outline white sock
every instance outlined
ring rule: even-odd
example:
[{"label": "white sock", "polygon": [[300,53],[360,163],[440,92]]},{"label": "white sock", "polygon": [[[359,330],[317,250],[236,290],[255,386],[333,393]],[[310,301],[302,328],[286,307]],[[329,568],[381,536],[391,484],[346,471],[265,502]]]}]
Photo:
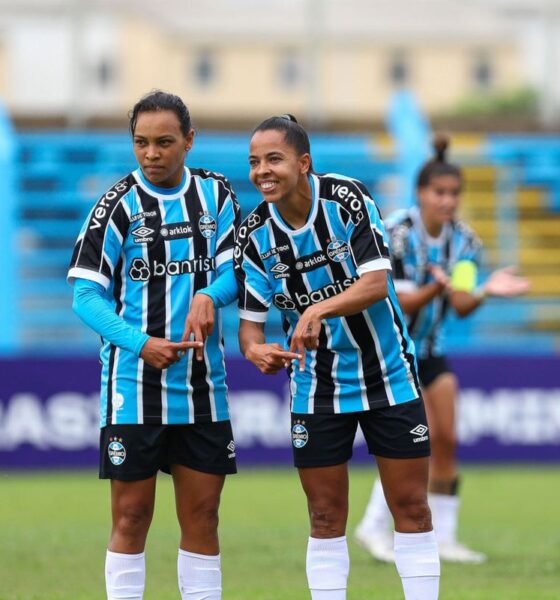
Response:
[{"label": "white sock", "polygon": [[197,554],[179,549],[177,566],[179,587],[182,600],[220,600],[222,591],[221,582],[221,569],[220,554],[213,556]]},{"label": "white sock", "polygon": [[458,520],[459,504],[459,496],[439,494],[429,494],[428,500],[432,514],[432,520],[434,529],[438,543],[446,543],[456,541],[456,536]]},{"label": "white sock", "polygon": [[395,543],[395,561],[398,572],[401,578],[404,592],[405,600],[437,600],[439,591],[440,564],[436,539],[434,531],[423,533],[394,533]]},{"label": "white sock", "polygon": [[349,570],[349,557],[346,536],[327,539],[321,539],[309,537],[307,551],[306,567],[308,583],[311,593],[312,600],[345,600],[346,596],[347,581]]},{"label": "white sock", "polygon": [[358,527],[362,528],[366,531],[371,533],[378,532],[390,532],[393,527],[393,518],[386,501],[382,485],[379,477],[374,483],[370,499],[363,517]]},{"label": "white sock", "polygon": [[145,557],[144,553],[136,554],[128,554],[116,553],[107,549],[105,567],[105,575],[107,596],[108,600],[142,600],[144,591],[145,581]]}]

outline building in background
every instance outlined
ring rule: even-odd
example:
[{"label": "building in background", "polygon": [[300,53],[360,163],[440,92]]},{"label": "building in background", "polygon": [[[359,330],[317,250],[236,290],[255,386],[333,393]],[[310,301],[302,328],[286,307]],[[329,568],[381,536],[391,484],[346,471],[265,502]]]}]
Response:
[{"label": "building in background", "polygon": [[0,0],[0,95],[18,124],[122,125],[127,110],[144,92],[157,87],[176,92],[187,99],[199,126],[245,127],[274,112],[289,110],[304,117],[308,124],[323,127],[363,127],[381,121],[393,90],[405,87],[413,90],[430,116],[452,115],[480,100],[517,98],[530,88],[542,91],[543,117],[549,126],[556,122],[560,86],[543,72],[543,55],[552,64],[560,46],[553,34],[560,29],[553,16],[554,0],[475,1],[445,0],[279,0],[163,0],[156,3],[143,0],[20,0],[16,3]]}]

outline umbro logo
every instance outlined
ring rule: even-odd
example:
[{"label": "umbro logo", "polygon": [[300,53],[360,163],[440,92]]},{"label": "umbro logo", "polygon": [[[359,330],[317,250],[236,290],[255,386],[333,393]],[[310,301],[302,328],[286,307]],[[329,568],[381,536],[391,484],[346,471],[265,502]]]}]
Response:
[{"label": "umbro logo", "polygon": [[144,243],[153,241],[153,237],[151,237],[155,230],[149,228],[145,226],[141,226],[130,233],[135,237],[134,242],[137,243]]},{"label": "umbro logo", "polygon": [[411,435],[417,436],[413,440],[414,444],[428,440],[429,435],[426,435],[428,431],[428,426],[420,424],[410,430]]},{"label": "umbro logo", "polygon": [[289,266],[281,262],[278,262],[270,269],[273,274],[274,272],[274,279],[284,279],[289,277],[291,275],[286,271],[289,271]]}]

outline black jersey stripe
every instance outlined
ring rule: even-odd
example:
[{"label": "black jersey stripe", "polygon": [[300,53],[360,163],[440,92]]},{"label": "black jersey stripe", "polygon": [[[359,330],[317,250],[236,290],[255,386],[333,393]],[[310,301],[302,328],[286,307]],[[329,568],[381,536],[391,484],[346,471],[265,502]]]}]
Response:
[{"label": "black jersey stripe", "polygon": [[[346,323],[352,337],[357,344],[360,350],[361,369],[364,377],[364,383],[368,400],[370,406],[377,404],[381,398],[389,401],[383,383],[381,365],[375,347],[375,341],[365,316],[360,313],[352,316],[342,317]],[[327,222],[327,217],[324,213],[323,206],[318,212],[315,224],[317,235],[324,246],[323,250],[327,252],[327,247],[331,240],[331,234]],[[348,277],[342,264],[332,261],[329,264],[334,280],[342,281]]]},{"label": "black jersey stripe", "polygon": [[[334,413],[334,396],[335,386],[333,378],[332,368],[334,361],[334,354],[328,347],[327,335],[323,323],[319,336],[319,346],[315,353],[315,367],[316,383],[313,398],[313,412],[319,412]],[[292,251],[293,260],[290,265],[290,276],[286,281],[286,287],[291,298],[295,298],[299,295],[309,295],[312,290],[306,284],[304,274],[295,268],[296,258]],[[278,227],[276,223],[272,220],[272,243],[275,247],[286,245],[293,248],[292,240],[288,234]]]},{"label": "black jersey stripe", "polygon": [[417,371],[415,365],[414,355],[408,342],[405,336],[405,325],[399,316],[397,308],[389,296],[387,299],[390,304],[394,318],[395,323],[399,331],[401,339],[401,348],[409,369],[413,376],[416,391],[420,396],[420,384]]},{"label": "black jersey stripe", "polygon": [[109,362],[108,367],[107,390],[107,394],[106,421],[105,425],[109,425],[112,424],[113,406],[113,392],[114,370],[115,357],[116,347],[111,344],[110,347]]},{"label": "black jersey stripe", "polygon": [[[120,180],[100,198],[90,213],[81,241],[77,244],[72,257],[70,267],[81,267],[101,272],[104,261],[103,257],[106,229],[110,221],[114,223],[124,239],[130,223],[128,216],[121,204],[123,199],[135,184],[132,174]],[[103,270],[103,274],[110,278],[111,274]]]},{"label": "black jersey stripe", "polygon": [[[195,422],[212,421],[211,411],[210,388],[207,379],[208,370],[205,357],[202,361],[197,360],[191,352],[191,366],[190,383],[193,390],[192,399]],[[189,217],[189,221],[195,225],[192,240],[193,259],[208,255],[208,241],[201,233],[198,224],[204,213],[204,209],[193,176],[193,180],[183,199],[185,209]],[[192,294],[198,290],[206,287],[208,275],[204,272],[195,272],[192,278]]]},{"label": "black jersey stripe", "polygon": [[[147,288],[147,334],[154,337],[165,338],[166,307],[166,277],[156,277],[152,275],[146,284]],[[142,379],[143,395],[143,407],[144,423],[153,424],[162,424],[162,371],[144,362]],[[138,187],[138,193],[144,212],[155,212],[156,216],[150,223],[150,227],[156,231],[160,230],[162,221],[158,199]],[[162,264],[166,263],[165,241],[159,235],[155,241],[147,246],[146,250],[149,264],[151,269],[155,263]]]}]

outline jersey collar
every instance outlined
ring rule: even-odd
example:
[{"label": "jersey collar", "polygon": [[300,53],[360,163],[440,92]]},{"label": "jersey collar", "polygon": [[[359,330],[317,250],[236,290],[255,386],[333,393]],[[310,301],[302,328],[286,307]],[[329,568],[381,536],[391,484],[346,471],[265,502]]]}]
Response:
[{"label": "jersey collar", "polygon": [[181,183],[177,186],[172,188],[166,188],[155,186],[146,179],[140,167],[132,173],[140,187],[150,195],[163,199],[170,199],[173,197],[182,197],[186,191],[189,185],[191,177],[190,170],[185,166]]},{"label": "jersey collar", "polygon": [[292,236],[294,235],[298,235],[310,229],[315,221],[317,213],[319,201],[319,182],[317,176],[311,173],[308,178],[311,188],[312,205],[305,224],[301,227],[297,229],[294,229],[285,222],[276,208],[275,204],[269,204],[268,207],[271,216],[280,229]]}]

